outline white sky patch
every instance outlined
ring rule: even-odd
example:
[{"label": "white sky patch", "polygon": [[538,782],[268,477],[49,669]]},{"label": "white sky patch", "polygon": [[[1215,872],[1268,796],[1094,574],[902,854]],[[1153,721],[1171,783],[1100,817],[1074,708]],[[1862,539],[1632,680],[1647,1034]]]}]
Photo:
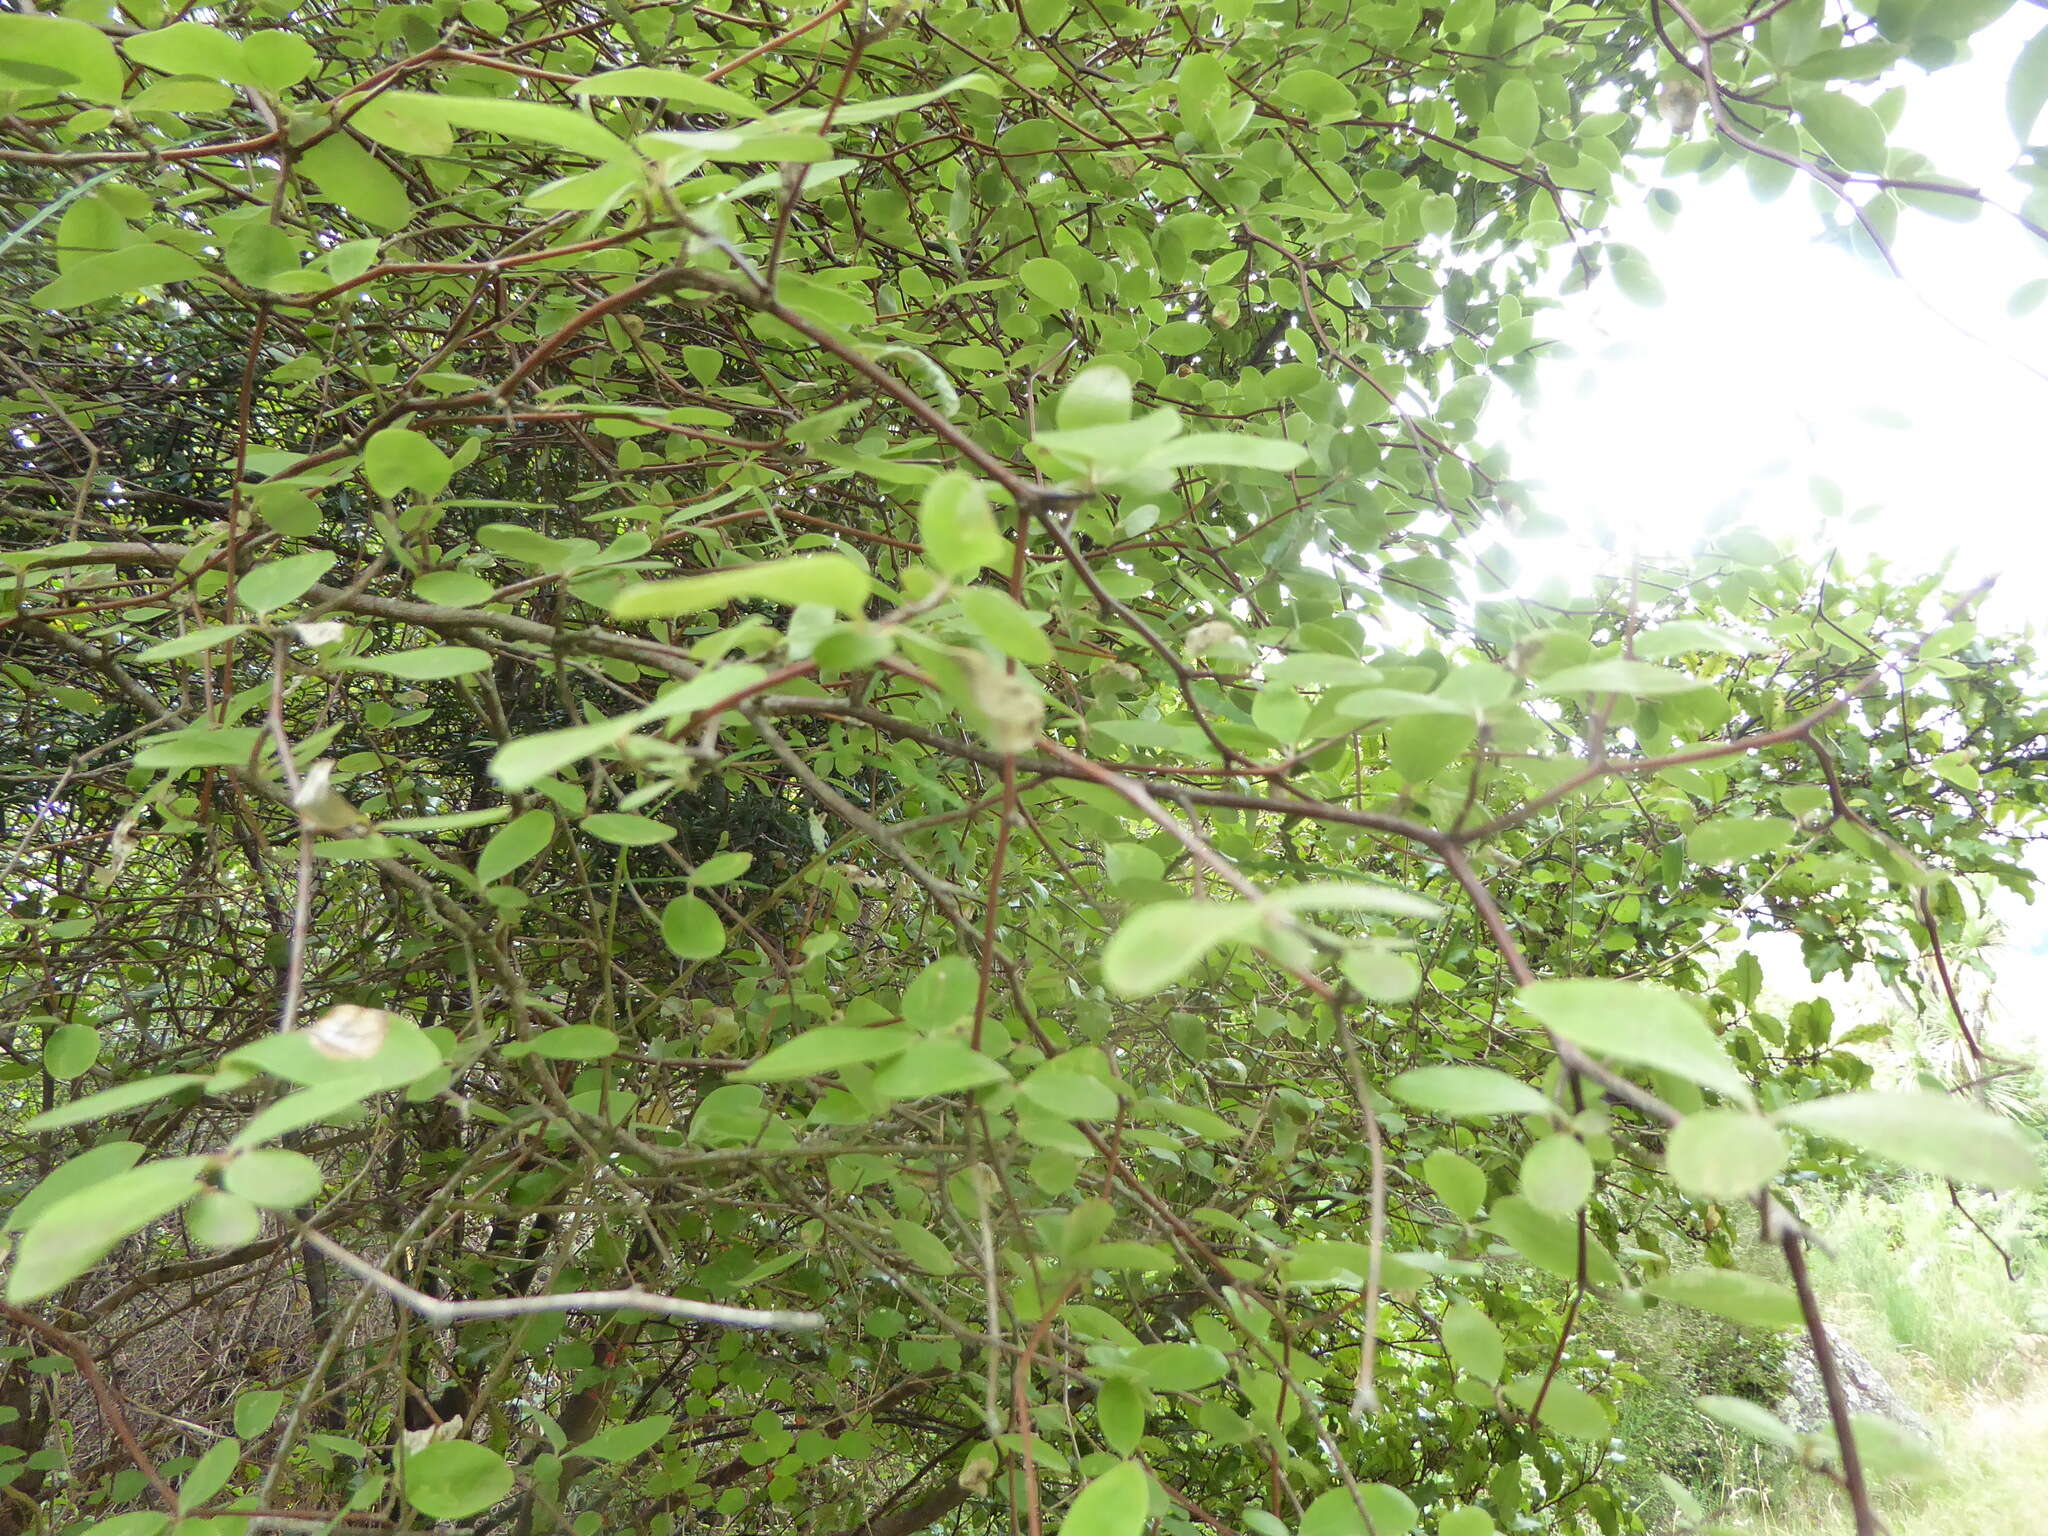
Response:
[{"label": "white sky patch", "polygon": [[[1813,553],[1834,548],[1854,567],[1873,555],[1914,570],[1931,569],[1953,550],[1958,583],[2002,573],[1989,616],[2007,628],[2048,622],[2048,586],[2028,574],[2048,567],[2048,497],[2042,490],[2048,411],[2048,373],[2048,308],[2016,321],[2005,306],[2020,284],[2048,275],[2048,248],[1996,211],[1959,224],[1909,210],[1894,246],[1910,287],[1841,247],[1819,243],[1815,193],[1803,178],[1773,203],[1759,203],[1738,171],[1708,182],[1686,176],[1669,184],[1685,205],[1669,230],[1659,229],[1640,196],[1616,210],[1611,233],[1643,251],[1667,290],[1662,307],[1637,307],[1607,279],[1543,315],[1543,331],[1573,350],[1538,366],[1536,402],[1496,398],[1480,436],[1511,445],[1517,474],[1542,486],[1538,505],[1571,526],[1569,535],[1519,548],[1532,574],[1583,572],[1588,546],[1657,554],[1686,550],[1728,509]],[[2004,111],[2005,83],[2018,48],[2043,24],[2040,11],[2020,6],[1977,39],[1972,60],[1929,77],[1907,67],[1908,109],[1893,142],[1926,152],[1941,170],[2017,207],[2025,191],[2006,174],[2018,150]]]}]

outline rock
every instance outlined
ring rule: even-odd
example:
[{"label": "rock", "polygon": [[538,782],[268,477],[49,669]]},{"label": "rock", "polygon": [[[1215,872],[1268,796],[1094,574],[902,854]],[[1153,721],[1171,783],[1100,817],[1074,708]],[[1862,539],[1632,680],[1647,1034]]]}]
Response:
[{"label": "rock", "polygon": [[[1826,1334],[1846,1393],[1850,1412],[1878,1416],[1924,1439],[1932,1439],[1928,1426],[1902,1399],[1880,1371],[1831,1327]],[[1803,1432],[1824,1431],[1832,1427],[1826,1392],[1809,1343],[1803,1333],[1787,1348],[1786,1371],[1790,1391],[1779,1407],[1780,1416],[1793,1429]]]}]

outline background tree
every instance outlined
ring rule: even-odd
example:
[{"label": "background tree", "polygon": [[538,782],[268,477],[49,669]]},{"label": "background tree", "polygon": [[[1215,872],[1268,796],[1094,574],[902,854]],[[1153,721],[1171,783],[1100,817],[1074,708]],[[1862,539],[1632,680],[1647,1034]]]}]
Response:
[{"label": "background tree", "polygon": [[[1765,1013],[1744,931],[1795,930],[1817,975],[1868,962],[1902,975],[1974,915],[1965,874],[2024,889],[2048,726],[2034,656],[1933,581],[1811,568],[1759,531],[1730,527],[1687,566],[1645,565],[1540,597],[1517,582],[1512,545],[1542,518],[1473,429],[1489,390],[1527,383],[1552,268],[1648,290],[1655,274],[1599,230],[1628,162],[1814,180],[1836,233],[1878,258],[1902,209],[1981,206],[1887,136],[1899,98],[1861,84],[1952,61],[2005,3],[1650,3],[827,3],[813,10],[539,3],[107,5],[0,14],[5,370],[6,1075],[18,1114],[5,1437],[13,1529],[356,1529],[1139,1532],[1332,1535],[1640,1527],[1602,1476],[1625,1369],[1580,1339],[1589,1308],[1684,1307],[1825,1342],[1785,1181],[1863,1151],[1992,1189],[2039,1183],[2029,1137],[1970,1100],[1998,1065],[1954,1013],[1981,1070],[1951,1093],[1882,1094],[1824,1006]],[[1841,1400],[1812,1456],[1877,1527]],[[2023,138],[2048,93],[2048,46],[2032,46],[2011,86]],[[1763,1405],[1709,1402],[1746,1433],[1796,1443]]]}]

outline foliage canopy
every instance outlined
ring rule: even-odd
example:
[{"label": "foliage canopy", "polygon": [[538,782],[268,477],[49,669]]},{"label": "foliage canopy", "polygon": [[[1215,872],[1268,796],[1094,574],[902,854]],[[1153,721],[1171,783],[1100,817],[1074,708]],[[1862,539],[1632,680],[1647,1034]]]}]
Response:
[{"label": "foliage canopy", "polygon": [[[233,1530],[236,1511],[296,1529],[987,1531],[1335,1536],[1642,1527],[1602,1477],[1626,1369],[1579,1340],[1584,1307],[1686,1307],[1765,1331],[1814,1325],[1791,1190],[1864,1154],[1996,1190],[2039,1182],[2032,1140],[1956,1084],[1882,1093],[1824,1001],[1768,1011],[1745,934],[1797,933],[1816,977],[1864,963],[1924,986],[1991,881],[2025,892],[2048,739],[2035,659],[1933,579],[1813,567],[1758,529],[1725,527],[1699,556],[1532,591],[1513,559],[1545,517],[1476,430],[1490,392],[1528,386],[1553,270],[1654,296],[1649,264],[1600,234],[1618,185],[1653,172],[1810,181],[1831,234],[1880,260],[1901,214],[1976,215],[1986,202],[1892,140],[1899,74],[1952,63],[2005,0],[1691,1],[1034,0],[736,7],[486,0],[72,4],[0,15],[0,409],[7,417],[0,670],[9,909],[0,929],[14,1154],[4,1475],[49,1528]],[[2048,96],[2048,45],[2036,40],[2009,90],[2022,141]],[[1730,1239],[1746,1200],[1785,1264],[1764,1273]],[[1709,1408],[1764,1439],[1790,1435],[1764,1407],[1721,1396]],[[232,1346],[180,1378],[194,1315]]]}]

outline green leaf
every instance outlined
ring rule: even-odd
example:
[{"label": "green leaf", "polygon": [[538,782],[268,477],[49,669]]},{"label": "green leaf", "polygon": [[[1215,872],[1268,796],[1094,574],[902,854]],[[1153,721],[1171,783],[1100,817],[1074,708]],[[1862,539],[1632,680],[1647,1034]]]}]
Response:
[{"label": "green leaf", "polygon": [[1636,635],[1634,647],[1637,656],[1655,661],[1681,655],[1700,653],[1743,655],[1751,653],[1753,647],[1741,637],[1718,625],[1692,620],[1670,620]]},{"label": "green leaf", "polygon": [[1542,980],[1523,987],[1520,994],[1521,1006],[1559,1036],[1601,1056],[1670,1073],[1748,1104],[1751,1089],[1695,1006],[1680,994],[1655,984],[1601,979]]},{"label": "green leaf", "polygon": [[1059,1526],[1059,1536],[1141,1536],[1149,1522],[1150,1480],[1138,1462],[1126,1460],[1098,1477],[1082,1489],[1069,1506]]},{"label": "green leaf", "polygon": [[416,577],[413,582],[414,594],[422,601],[438,605],[457,607],[471,607],[489,600],[496,590],[495,584],[466,571],[445,570],[428,572]]},{"label": "green leaf", "polygon": [[1869,42],[1845,46],[1827,46],[1795,64],[1789,74],[1796,79],[1826,80],[1831,79],[1875,80],[1898,61],[1902,50],[1891,44],[1880,42]]},{"label": "green leaf", "polygon": [[[1642,307],[1650,308],[1662,305],[1666,296],[1664,287],[1654,268],[1642,254],[1632,249],[1620,248],[1614,250],[1611,257],[1611,270],[1617,285],[1625,296]],[[1619,691],[1642,691],[1639,687]]]},{"label": "green leaf", "polygon": [[1550,1114],[1556,1106],[1536,1089],[1495,1069],[1458,1065],[1445,1065],[1415,1069],[1398,1074],[1387,1086],[1387,1091],[1400,1101],[1428,1112],[1468,1118],[1482,1118],[1504,1114]]},{"label": "green leaf", "polygon": [[227,1484],[241,1461],[241,1446],[233,1439],[222,1439],[212,1444],[184,1476],[178,1488],[178,1502],[181,1509],[188,1510],[200,1507],[213,1500]]},{"label": "green leaf", "polygon": [[630,813],[598,813],[583,817],[578,824],[582,831],[603,841],[624,846],[653,846],[675,839],[677,828],[655,819]]},{"label": "green leaf", "polygon": [[22,1304],[51,1295],[88,1270],[118,1242],[184,1205],[202,1187],[197,1177],[206,1160],[196,1155],[148,1164],[114,1178],[95,1182],[51,1203],[20,1240],[8,1278],[5,1296],[9,1303]]},{"label": "green leaf", "polygon": [[1303,1514],[1299,1536],[1402,1536],[1414,1528],[1420,1513],[1411,1499],[1399,1490],[1383,1483],[1357,1484],[1355,1496],[1351,1489],[1336,1487],[1318,1496]]},{"label": "green leaf", "polygon": [[1538,693],[1552,697],[1615,693],[1644,697],[1658,697],[1694,691],[1704,686],[1699,678],[1651,663],[1615,658],[1565,668],[1540,680],[1536,685]]},{"label": "green leaf", "polygon": [[1440,1509],[1437,1520],[1436,1536],[1495,1536],[1496,1528],[1491,1515],[1484,1509],[1469,1504]]},{"label": "green leaf", "polygon": [[1183,978],[1221,944],[1253,938],[1260,929],[1257,909],[1244,902],[1175,900],[1149,904],[1128,916],[1101,954],[1103,980],[1113,994],[1124,997],[1152,996]]},{"label": "green leaf", "polygon": [[1735,1110],[1706,1110],[1689,1115],[1668,1133],[1666,1148],[1666,1169],[1682,1190],[1711,1200],[1731,1201],[1746,1197],[1778,1177],[1790,1156],[1784,1135],[1768,1120]]},{"label": "green leaf", "polygon": [[491,763],[492,776],[508,791],[517,792],[582,759],[613,746],[633,734],[637,717],[626,716],[529,736],[505,744],[494,753]]},{"label": "green leaf", "polygon": [[589,117],[565,107],[534,101],[387,91],[382,98],[409,112],[456,127],[493,133],[501,137],[544,144],[603,162],[627,159],[631,153],[618,138]]},{"label": "green leaf", "polygon": [[725,605],[744,598],[755,598],[789,606],[816,604],[831,607],[847,615],[859,615],[873,586],[868,571],[847,555],[820,553],[793,556],[752,566],[727,568],[680,580],[632,585],[613,599],[610,608],[615,617],[631,620],[670,617]]},{"label": "green leaf", "polygon": [[351,128],[377,143],[406,154],[434,156],[449,154],[455,141],[448,121],[431,107],[431,100],[416,93],[386,91],[368,98],[346,97],[341,104]]},{"label": "green leaf", "polygon": [[58,1129],[104,1117],[149,1103],[206,1080],[204,1074],[171,1074],[113,1087],[43,1112],[26,1121],[22,1129],[32,1132]]},{"label": "green leaf", "polygon": [[1205,1344],[1162,1343],[1144,1346],[1128,1352],[1122,1363],[1140,1374],[1146,1387],[1160,1392],[1181,1392],[1196,1391],[1222,1380],[1229,1374],[1229,1362],[1220,1351]]},{"label": "green leaf", "polygon": [[1240,467],[1282,472],[1297,468],[1310,457],[1305,446],[1279,438],[1261,437],[1246,433],[1189,433],[1172,439],[1149,456],[1148,463],[1170,469],[1203,466]]},{"label": "green leaf", "polygon": [[276,29],[266,29],[247,34],[242,40],[243,67],[253,84],[274,94],[282,92],[308,78],[319,64],[318,54],[307,40],[295,32]]},{"label": "green leaf", "polygon": [[1701,1267],[1675,1271],[1649,1283],[1644,1289],[1651,1295],[1728,1319],[1742,1325],[1768,1329],[1799,1328],[1805,1319],[1797,1296],[1788,1286],[1740,1271]]},{"label": "green leaf", "polygon": [[891,1099],[921,1099],[1010,1081],[1010,1074],[1002,1065],[960,1041],[941,1037],[915,1044],[897,1056],[875,1075],[874,1091]]},{"label": "green leaf", "polygon": [[1133,399],[1131,377],[1121,367],[1099,363],[1080,370],[1059,394],[1054,405],[1054,420],[1057,428],[1069,431],[1092,427],[1111,426],[1130,421]]},{"label": "green leaf", "polygon": [[1049,1115],[1068,1120],[1108,1120],[1116,1115],[1120,1100],[1115,1090],[1083,1067],[1056,1060],[1035,1069],[1020,1087],[1022,1097]]},{"label": "green leaf", "polygon": [[1459,1369],[1488,1382],[1499,1382],[1506,1358],[1505,1345],[1499,1330],[1484,1311],[1466,1301],[1457,1300],[1445,1311],[1441,1324],[1441,1335],[1452,1363]]},{"label": "green leaf", "polygon": [[[990,77],[979,72],[971,72],[952,79],[932,90],[912,95],[876,98],[842,104],[828,119],[836,126],[849,127],[881,120],[920,108],[963,90],[993,94],[996,88]],[[791,129],[807,129],[821,126],[828,120],[823,108],[778,112],[772,120],[778,125]]]},{"label": "green leaf", "polygon": [[1541,129],[1542,114],[1535,87],[1523,73],[1513,73],[1501,86],[1495,97],[1490,130],[1508,139],[1526,152],[1533,146]]},{"label": "green leaf", "polygon": [[1337,122],[1357,115],[1357,103],[1351,91],[1338,78],[1320,69],[1303,68],[1290,71],[1276,86],[1275,95],[1281,100],[1301,110],[1315,123]]},{"label": "green leaf", "polygon": [[1394,952],[1379,946],[1349,948],[1340,959],[1340,968],[1345,979],[1366,1001],[1385,1005],[1409,1001],[1419,992],[1422,978],[1418,961],[1411,955]]},{"label": "green leaf", "polygon": [[664,942],[674,956],[687,961],[708,960],[723,952],[727,943],[726,930],[715,909],[701,897],[686,894],[672,899],[664,908],[661,927]]},{"label": "green leaf", "polygon": [[308,1028],[266,1035],[234,1051],[225,1064],[254,1068],[299,1085],[325,1085],[344,1080],[362,1085],[362,1094],[410,1084],[441,1066],[443,1057],[432,1036],[408,1019],[392,1017],[382,1021],[384,1033],[369,1055],[339,1058],[331,1052],[335,1025],[324,1020]]},{"label": "green leaf", "polygon": [[[1531,1265],[1567,1281],[1577,1278],[1582,1224],[1538,1210],[1520,1195],[1496,1199],[1484,1229],[1503,1240]],[[1621,1278],[1613,1259],[1589,1234],[1584,1241],[1588,1282],[1598,1286],[1617,1284]]]},{"label": "green leaf", "polygon": [[509,1495],[514,1487],[514,1473],[501,1457],[487,1447],[467,1440],[438,1441],[404,1457],[401,1467],[406,1502],[433,1520],[459,1520],[483,1512]]},{"label": "green leaf", "polygon": [[1430,1152],[1423,1162],[1423,1176],[1432,1189],[1450,1210],[1461,1219],[1469,1221],[1474,1218],[1485,1203],[1488,1195],[1488,1185],[1484,1172],[1474,1163],[1459,1154],[1442,1147]]},{"label": "green leaf", "polygon": [[662,692],[654,704],[624,716],[526,737],[500,747],[491,760],[491,773],[508,792],[525,789],[574,762],[615,745],[643,725],[692,713],[750,688],[766,674],[760,667],[747,664],[707,669],[697,677]]},{"label": "green leaf", "polygon": [[1524,1157],[1521,1169],[1521,1193],[1538,1209],[1553,1215],[1572,1216],[1584,1207],[1592,1192],[1595,1172],[1590,1155],[1575,1137],[1558,1133],[1538,1141]]},{"label": "green leaf", "polygon": [[891,1059],[916,1042],[916,1037],[902,1030],[826,1026],[803,1033],[777,1046],[749,1066],[730,1075],[738,1082],[780,1082],[827,1074],[849,1065]]},{"label": "green leaf", "polygon": [[321,551],[271,561],[240,574],[234,587],[237,604],[251,613],[261,616],[297,601],[319,582],[336,563],[335,554]]},{"label": "green leaf", "polygon": [[495,833],[479,852],[477,863],[477,877],[483,884],[489,884],[520,868],[544,852],[553,839],[557,821],[551,813],[536,809],[523,814]]},{"label": "green leaf", "polygon": [[242,1393],[236,1400],[233,1421],[235,1434],[245,1440],[259,1436],[274,1423],[285,1401],[285,1393],[274,1389]]},{"label": "green leaf", "polygon": [[380,832],[407,833],[459,830],[477,826],[495,824],[509,818],[511,807],[503,804],[474,811],[381,820],[376,824]]},{"label": "green leaf", "polygon": [[1868,1092],[1845,1094],[1791,1106],[1778,1111],[1777,1119],[1813,1134],[1841,1140],[1875,1156],[1941,1177],[1994,1190],[2033,1189],[2042,1183],[2036,1146],[2011,1122],[1961,1098],[1942,1094],[1901,1092]]},{"label": "green leaf", "polygon": [[959,1267],[958,1262],[941,1239],[915,1223],[898,1218],[890,1220],[885,1224],[897,1248],[919,1269],[929,1274],[942,1275],[954,1273]]},{"label": "green leaf", "polygon": [[165,28],[128,37],[122,42],[123,51],[135,62],[169,75],[197,75],[236,84],[258,84],[245,62],[242,42],[214,27],[183,20]]},{"label": "green leaf", "polygon": [[254,727],[216,727],[194,726],[151,739],[136,755],[134,760],[136,767],[154,770],[174,770],[205,766],[231,767],[245,765],[254,757],[262,739],[260,731]]},{"label": "green leaf", "polygon": [[69,1082],[85,1074],[97,1061],[101,1047],[101,1037],[98,1030],[88,1025],[67,1024],[50,1031],[46,1039],[43,1052],[45,1069],[52,1079]]},{"label": "green leaf", "polygon": [[1424,783],[1465,755],[1477,739],[1478,723],[1474,718],[1434,714],[1420,714],[1396,720],[1386,733],[1388,761],[1406,784]]},{"label": "green leaf", "polygon": [[622,1464],[637,1458],[661,1443],[674,1427],[675,1421],[670,1415],[655,1415],[650,1417],[608,1427],[575,1447],[576,1456],[612,1464]]},{"label": "green leaf", "polygon": [[764,116],[761,108],[750,99],[731,90],[677,70],[643,67],[631,67],[596,74],[571,87],[572,95],[591,96],[649,98],[678,103],[701,110],[754,119]]},{"label": "green leaf", "polygon": [[373,656],[355,656],[340,664],[343,670],[365,671],[412,681],[442,680],[490,670],[492,659],[488,652],[468,646],[429,646],[412,650]]},{"label": "green leaf", "polygon": [[611,1029],[596,1025],[585,1024],[554,1027],[540,1032],[530,1039],[514,1042],[503,1047],[499,1054],[506,1059],[516,1059],[529,1055],[551,1060],[597,1060],[616,1054],[620,1045],[619,1036]]},{"label": "green leaf", "polygon": [[2016,137],[2022,144],[2033,143],[2034,130],[2044,106],[2048,106],[2048,30],[2037,30],[2018,53],[2007,83],[2006,102],[2007,116]]},{"label": "green leaf", "polygon": [[1006,593],[990,587],[965,587],[954,594],[969,624],[1001,653],[1029,665],[1045,665],[1054,655],[1051,641],[1030,615]]},{"label": "green leaf", "polygon": [[111,105],[120,102],[127,71],[107,36],[89,23],[57,15],[0,13],[0,91],[50,83],[79,100]]},{"label": "green leaf", "polygon": [[38,1182],[8,1213],[0,1231],[15,1232],[31,1226],[43,1210],[70,1194],[123,1174],[137,1162],[145,1149],[139,1142],[113,1141],[92,1148],[60,1164]]},{"label": "green leaf", "polygon": [[1725,817],[1695,827],[1686,838],[1686,852],[1693,861],[1705,864],[1734,863],[1775,851],[1790,842],[1797,826],[1789,819],[1762,817],[1753,818]]},{"label": "green leaf", "polygon": [[1124,1378],[1114,1377],[1101,1383],[1096,1396],[1097,1421],[1105,1443],[1119,1456],[1129,1456],[1137,1447],[1144,1433],[1149,1398],[1145,1389]]},{"label": "green leaf", "polygon": [[925,489],[919,512],[920,539],[927,560],[943,574],[955,579],[970,578],[982,568],[997,566],[1007,549],[990,509],[990,500],[978,481],[955,470],[936,477]]},{"label": "green leaf", "polygon": [[1882,172],[1886,163],[1885,123],[1872,108],[1846,95],[1814,93],[1800,100],[1801,122],[1831,159],[1844,169],[1856,172]]},{"label": "green leaf", "polygon": [[1019,267],[1018,278],[1027,293],[1057,309],[1072,310],[1080,307],[1081,292],[1078,280],[1066,265],[1054,259],[1040,256],[1028,259]]},{"label": "green leaf", "polygon": [[109,1517],[79,1529],[76,1536],[161,1536],[170,1523],[170,1516],[153,1510]]},{"label": "green leaf", "polygon": [[315,1085],[284,1096],[250,1117],[229,1143],[234,1148],[252,1148],[309,1125],[322,1123],[346,1114],[381,1090],[376,1082],[351,1075]]},{"label": "green leaf", "polygon": [[696,888],[712,888],[726,884],[744,875],[752,865],[753,855],[747,852],[732,851],[716,855],[702,862],[689,877],[689,883]]},{"label": "green leaf", "polygon": [[1699,1408],[1711,1418],[1751,1438],[1795,1454],[1799,1451],[1799,1436],[1766,1409],[1745,1399],[1720,1395],[1707,1395],[1697,1399]]},{"label": "green leaf", "polygon": [[141,661],[157,661],[174,659],[226,644],[250,629],[249,624],[224,624],[195,629],[145,648],[136,657]]},{"label": "green leaf", "polygon": [[312,1159],[299,1152],[278,1148],[263,1148],[246,1151],[228,1162],[220,1177],[224,1188],[263,1208],[286,1210],[311,1202],[321,1190],[324,1180],[321,1170]]},{"label": "green leaf", "polygon": [[219,1251],[236,1248],[259,1239],[262,1232],[262,1217],[257,1207],[243,1196],[216,1190],[202,1190],[185,1210],[185,1227],[191,1239],[201,1246]]},{"label": "green leaf", "polygon": [[149,240],[86,258],[28,296],[30,305],[53,310],[67,310],[175,282],[187,281],[206,275],[206,270],[197,260],[176,248]]},{"label": "green leaf", "polygon": [[364,476],[379,495],[392,496],[411,491],[427,498],[439,495],[453,475],[453,462],[425,435],[409,428],[387,427],[374,434],[365,445],[363,464]]},{"label": "green leaf", "polygon": [[1289,912],[1312,911],[1360,911],[1393,917],[1431,919],[1441,915],[1442,908],[1431,899],[1396,887],[1357,881],[1330,881],[1278,889],[1268,894],[1267,901]]},{"label": "green leaf", "polygon": [[1519,1378],[1504,1389],[1504,1394],[1511,1403],[1527,1412],[1535,1411],[1540,1423],[1569,1438],[1596,1443],[1607,1441],[1614,1431],[1606,1410],[1597,1399],[1559,1375],[1552,1377],[1545,1388],[1542,1376],[1532,1374]]}]

